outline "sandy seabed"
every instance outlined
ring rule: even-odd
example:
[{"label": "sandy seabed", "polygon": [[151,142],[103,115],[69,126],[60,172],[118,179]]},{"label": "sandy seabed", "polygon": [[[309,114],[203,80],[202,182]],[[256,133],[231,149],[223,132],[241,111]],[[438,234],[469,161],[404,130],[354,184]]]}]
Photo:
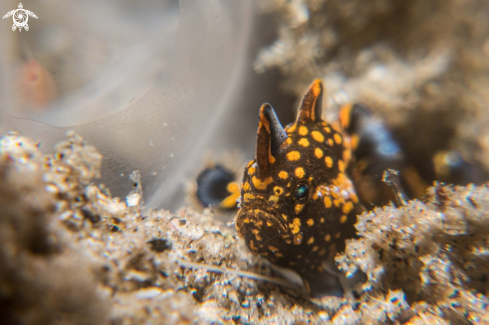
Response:
[{"label": "sandy seabed", "polygon": [[12,132],[0,138],[0,316],[4,324],[186,324],[254,323],[285,324],[327,323],[340,324],[413,323],[489,323],[487,291],[489,224],[489,192],[487,186],[450,187],[438,185],[429,189],[429,194],[424,202],[413,200],[400,209],[389,206],[361,215],[357,224],[360,239],[349,241],[345,253],[336,258],[343,271],[353,273],[360,268],[369,279],[358,286],[358,297],[308,299],[301,289],[283,281],[266,260],[252,255],[233,229],[207,213],[200,214],[189,208],[182,208],[174,215],[165,210],[147,209],[141,204],[141,187],[135,174],[134,191],[124,200],[112,197],[107,189],[90,183],[99,176],[102,157],[93,146],[88,145],[78,136],[70,133],[68,140],[58,144],[52,154],[42,156],[35,141]]}]

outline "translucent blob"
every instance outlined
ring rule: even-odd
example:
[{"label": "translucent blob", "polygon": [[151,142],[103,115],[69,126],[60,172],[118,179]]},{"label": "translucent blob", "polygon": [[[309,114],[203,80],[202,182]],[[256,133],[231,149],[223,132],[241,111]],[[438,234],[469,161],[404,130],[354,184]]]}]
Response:
[{"label": "translucent blob", "polygon": [[[189,171],[199,165],[202,154],[227,110],[232,109],[231,103],[240,86],[253,17],[253,1],[205,0],[167,1],[120,2],[72,1],[49,0],[28,9],[39,15],[39,20],[32,23],[29,33],[15,34],[9,29],[0,32],[7,46],[0,53],[7,55],[0,61],[5,68],[0,71],[1,109],[2,129],[7,130],[18,130],[42,142],[42,150],[51,151],[52,144],[64,138],[67,130],[75,130],[103,154],[102,182],[106,184],[114,195],[125,196],[133,185],[126,177],[134,170],[140,170],[146,204],[150,207],[165,207],[173,201],[175,193]],[[59,97],[41,110],[23,105],[11,80],[25,56],[22,49],[28,47],[31,55],[52,73]],[[0,9],[8,8],[1,4]]]}]

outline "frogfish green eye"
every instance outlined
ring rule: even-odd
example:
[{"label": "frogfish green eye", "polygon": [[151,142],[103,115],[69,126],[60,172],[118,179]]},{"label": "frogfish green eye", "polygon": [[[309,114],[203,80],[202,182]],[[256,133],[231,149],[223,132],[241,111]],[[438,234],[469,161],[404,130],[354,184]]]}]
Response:
[{"label": "frogfish green eye", "polygon": [[304,184],[300,184],[296,186],[296,187],[294,195],[295,199],[302,202],[306,201],[308,197],[309,189],[308,185]]}]

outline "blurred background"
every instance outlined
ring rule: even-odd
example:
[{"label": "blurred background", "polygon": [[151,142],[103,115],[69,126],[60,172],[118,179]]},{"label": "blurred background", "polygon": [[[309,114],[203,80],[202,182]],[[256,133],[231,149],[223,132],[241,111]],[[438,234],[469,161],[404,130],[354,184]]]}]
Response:
[{"label": "blurred background", "polygon": [[[253,156],[258,110],[262,102],[271,102],[284,126],[292,121],[300,97],[313,78],[323,78],[326,88],[324,119],[335,120],[339,107],[348,102],[361,102],[370,106],[392,130],[411,163],[428,183],[436,179],[460,184],[485,182],[489,168],[489,2],[464,0],[404,1],[376,0],[369,1],[285,0],[242,1],[238,0],[180,0],[111,1],[38,0],[22,2],[23,8],[34,12],[39,18],[28,17],[29,31],[12,31],[12,17],[2,19],[0,28],[0,120],[2,131],[19,131],[40,141],[42,150],[49,153],[55,143],[65,138],[66,131],[75,130],[104,155],[102,181],[117,196],[126,196],[134,185],[128,176],[134,169],[141,172],[146,206],[174,209],[184,204],[186,180],[195,178],[206,157],[218,157],[229,151],[240,152],[246,160]],[[19,7],[17,1],[4,0],[0,4],[2,15]]]}]

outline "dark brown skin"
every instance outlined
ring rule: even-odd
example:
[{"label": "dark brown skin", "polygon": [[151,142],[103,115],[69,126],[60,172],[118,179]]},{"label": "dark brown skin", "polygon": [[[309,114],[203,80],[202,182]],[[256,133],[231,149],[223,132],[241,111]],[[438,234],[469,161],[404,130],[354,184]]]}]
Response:
[{"label": "dark brown skin", "polygon": [[238,213],[236,225],[238,232],[252,252],[268,258],[274,264],[292,269],[299,273],[303,279],[306,287],[312,296],[331,295],[341,295],[342,290],[336,277],[324,269],[323,264],[333,259],[336,253],[344,250],[346,239],[355,237],[356,215],[363,211],[351,182],[345,173],[351,160],[351,139],[343,134],[340,124],[331,125],[321,119],[322,86],[321,81],[317,80],[312,83],[303,100],[295,123],[284,130],[270,105],[266,104],[261,107],[257,137],[256,158],[247,165],[241,187],[241,207]]}]

